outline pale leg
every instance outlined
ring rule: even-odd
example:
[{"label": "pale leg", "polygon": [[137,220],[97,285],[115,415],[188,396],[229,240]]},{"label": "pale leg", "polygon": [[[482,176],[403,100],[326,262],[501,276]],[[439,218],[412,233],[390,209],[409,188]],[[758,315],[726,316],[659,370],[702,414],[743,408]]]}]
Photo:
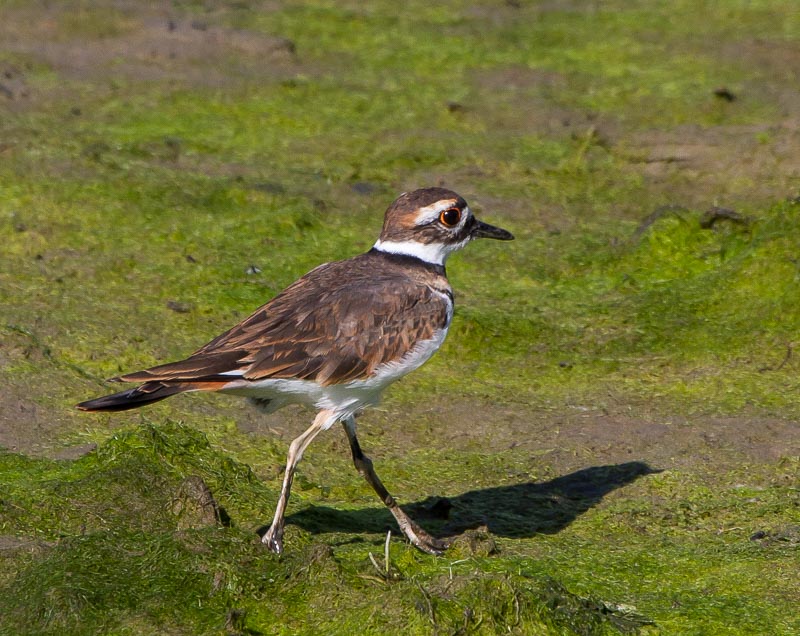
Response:
[{"label": "pale leg", "polygon": [[361,450],[356,434],[356,424],[354,416],[350,416],[342,420],[350,445],[355,467],[375,491],[393,515],[402,531],[413,545],[425,552],[435,555],[441,555],[448,546],[447,542],[434,538],[417,525],[399,506],[396,501],[386,489],[374,471],[372,462]]},{"label": "pale leg", "polygon": [[284,516],[290,493],[294,472],[305,450],[318,433],[325,428],[333,414],[331,410],[322,410],[316,416],[311,426],[302,434],[292,441],[288,451],[286,469],[281,491],[272,524],[262,538],[262,543],[268,546],[271,551],[280,554],[283,550]]}]

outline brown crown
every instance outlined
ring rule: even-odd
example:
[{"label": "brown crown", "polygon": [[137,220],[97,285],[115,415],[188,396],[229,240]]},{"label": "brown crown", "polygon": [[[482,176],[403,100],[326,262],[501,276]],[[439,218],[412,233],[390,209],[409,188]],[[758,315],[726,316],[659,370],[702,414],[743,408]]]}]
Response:
[{"label": "brown crown", "polygon": [[401,194],[386,210],[383,226],[380,237],[381,241],[415,241],[426,243],[440,241],[447,237],[434,225],[423,227],[416,226],[416,221],[419,210],[442,201],[452,201],[453,206],[464,210],[467,206],[467,202],[455,192],[444,188],[436,187],[429,187]]}]

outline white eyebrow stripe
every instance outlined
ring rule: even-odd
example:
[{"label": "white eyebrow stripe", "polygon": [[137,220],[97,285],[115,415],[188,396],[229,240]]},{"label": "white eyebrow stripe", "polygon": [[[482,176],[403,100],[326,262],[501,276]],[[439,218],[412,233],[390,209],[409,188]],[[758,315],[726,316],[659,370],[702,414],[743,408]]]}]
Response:
[{"label": "white eyebrow stripe", "polygon": [[415,225],[420,226],[425,225],[438,219],[441,212],[457,205],[457,199],[448,199],[446,200],[441,200],[431,205],[421,208],[420,209],[415,220]]}]

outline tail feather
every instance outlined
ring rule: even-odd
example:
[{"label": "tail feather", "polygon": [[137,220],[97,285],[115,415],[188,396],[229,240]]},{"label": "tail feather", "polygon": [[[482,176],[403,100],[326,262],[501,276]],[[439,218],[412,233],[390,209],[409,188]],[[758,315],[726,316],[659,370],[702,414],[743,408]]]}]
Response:
[{"label": "tail feather", "polygon": [[78,409],[85,411],[105,411],[112,412],[128,410],[136,408],[159,401],[176,394],[192,389],[192,385],[180,384],[166,384],[159,382],[148,382],[138,387],[83,402],[77,405]]}]

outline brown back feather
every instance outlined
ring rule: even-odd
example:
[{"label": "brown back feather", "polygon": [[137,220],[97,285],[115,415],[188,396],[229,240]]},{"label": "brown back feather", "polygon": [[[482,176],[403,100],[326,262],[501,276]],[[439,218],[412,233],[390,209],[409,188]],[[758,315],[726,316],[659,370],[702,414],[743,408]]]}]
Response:
[{"label": "brown back feather", "polygon": [[125,381],[184,381],[236,379],[222,374],[240,369],[247,380],[289,378],[315,380],[324,386],[368,377],[379,365],[401,358],[420,341],[432,338],[436,330],[446,327],[448,304],[436,291],[449,293],[449,286],[443,272],[433,270],[421,262],[409,268],[408,261],[373,251],[351,259],[327,264],[312,270],[242,322],[205,345],[187,359],[119,377]]}]

